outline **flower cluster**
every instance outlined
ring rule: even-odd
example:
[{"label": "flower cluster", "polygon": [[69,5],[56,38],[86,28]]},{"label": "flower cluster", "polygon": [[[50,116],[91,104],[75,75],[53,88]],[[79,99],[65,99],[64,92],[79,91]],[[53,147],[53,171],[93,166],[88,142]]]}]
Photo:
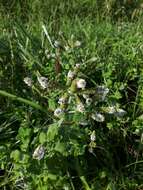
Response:
[{"label": "flower cluster", "polygon": [[[48,79],[45,77],[41,76],[37,76],[37,80],[40,85],[42,89],[47,89],[48,87]],[[33,83],[32,79],[29,77],[25,77],[23,80],[26,85],[30,87],[32,87]]]},{"label": "flower cluster", "polygon": [[[54,110],[54,116],[59,117],[60,117],[65,113],[71,114],[74,113],[78,112],[84,114],[86,119],[79,121],[80,124],[83,125],[87,124],[87,120],[91,119],[97,122],[104,122],[106,113],[110,114],[114,114],[117,117],[122,117],[127,113],[122,109],[111,106],[107,107],[109,108],[103,109],[99,107],[96,109],[98,102],[106,102],[108,93],[109,93],[109,89],[106,86],[102,85],[96,86],[94,90],[91,91],[87,89],[87,83],[85,79],[81,78],[78,77],[78,73],[80,69],[81,65],[82,64],[76,64],[73,70],[71,68],[67,74],[67,90],[66,94],[59,98],[58,103],[60,106]],[[72,104],[72,106],[69,105]]]}]

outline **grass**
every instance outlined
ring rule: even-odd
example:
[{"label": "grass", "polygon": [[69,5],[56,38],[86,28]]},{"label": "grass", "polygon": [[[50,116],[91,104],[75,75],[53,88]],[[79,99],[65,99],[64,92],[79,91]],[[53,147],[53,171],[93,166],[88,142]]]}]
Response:
[{"label": "grass", "polygon": [[[74,190],[78,189],[93,190],[99,189],[104,190],[141,190],[143,187],[143,163],[142,159],[143,153],[143,130],[142,126],[143,122],[143,100],[142,85],[143,69],[142,65],[143,49],[142,45],[143,41],[142,36],[143,31],[142,22],[142,14],[141,1],[136,1],[133,3],[130,1],[109,1],[91,1],[87,0],[81,1],[47,1],[14,1],[11,3],[3,1],[0,4],[1,15],[0,28],[0,148],[0,188],[4,190],[10,189],[65,190]],[[73,111],[80,102],[84,103],[86,109],[86,113],[71,112],[70,115],[67,111],[59,117],[55,117],[54,113],[58,105],[58,100],[61,96],[69,100],[71,95],[71,100],[68,106],[63,104],[60,108],[63,109]],[[99,84],[108,87],[109,91],[106,102],[100,102],[97,97],[97,88]],[[107,108],[114,105],[126,111],[126,115],[121,118],[108,113]],[[44,157],[38,160],[33,158],[33,153],[39,145],[44,147]],[[83,78],[87,84],[85,90],[81,90],[75,89],[75,83],[78,78]],[[36,78],[43,76],[48,78],[48,89],[43,89]],[[92,119],[91,114],[96,112],[101,113],[105,118],[105,122],[98,122]],[[83,92],[89,94],[93,102],[88,108],[82,96]],[[78,73],[74,81],[68,81],[67,76],[69,69]],[[25,77],[31,77],[33,85],[29,87],[23,81]],[[74,65],[78,63],[82,64],[77,72]],[[91,133],[96,135],[95,141],[91,141]],[[84,126],[80,123],[87,121],[88,125]],[[55,41],[58,41],[59,47],[55,47]],[[75,45],[80,41],[82,45]],[[72,95],[68,94],[70,89]]]}]

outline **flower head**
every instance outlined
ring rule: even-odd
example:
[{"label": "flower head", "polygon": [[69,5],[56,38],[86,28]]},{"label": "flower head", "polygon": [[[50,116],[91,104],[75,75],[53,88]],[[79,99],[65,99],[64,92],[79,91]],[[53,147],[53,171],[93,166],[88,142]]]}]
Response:
[{"label": "flower head", "polygon": [[58,101],[58,105],[59,104],[61,105],[66,104],[67,100],[65,97],[61,97]]},{"label": "flower head", "polygon": [[116,112],[113,114],[118,117],[123,117],[126,113],[126,111],[122,109],[117,108]]},{"label": "flower head", "polygon": [[25,77],[23,81],[24,81],[25,84],[27,84],[27,86],[31,87],[32,86],[32,82],[31,78],[27,77]]},{"label": "flower head", "polygon": [[107,113],[110,114],[114,114],[116,111],[116,107],[114,106],[109,106],[106,110]]},{"label": "flower head", "polygon": [[98,97],[100,101],[104,101],[106,96],[109,92],[109,89],[107,87],[103,86],[99,86],[96,88],[96,92]]},{"label": "flower head", "polygon": [[80,47],[81,45],[81,43],[78,39],[74,44],[75,47]]},{"label": "flower head", "polygon": [[91,117],[92,119],[98,122],[103,122],[105,119],[103,115],[99,113],[94,113],[96,114],[92,114]]},{"label": "flower head", "polygon": [[61,42],[56,40],[54,43],[54,46],[57,48],[61,47]]},{"label": "flower head", "polygon": [[62,113],[63,115],[63,110],[61,108],[57,108],[54,112],[54,116],[59,117]]},{"label": "flower head", "polygon": [[43,146],[41,145],[39,145],[35,150],[33,154],[33,158],[39,160],[40,160],[44,157],[45,151]]},{"label": "flower head", "polygon": [[81,64],[77,63],[75,66],[76,68],[80,68]]},{"label": "flower head", "polygon": [[80,102],[77,106],[76,110],[79,112],[83,113],[85,110],[84,105],[81,103]]},{"label": "flower head", "polygon": [[78,79],[77,82],[77,88],[85,89],[86,85],[86,81],[83,79]]},{"label": "flower head", "polygon": [[46,89],[48,86],[48,79],[45,77],[38,77],[40,76],[37,77],[38,81],[43,89]]},{"label": "flower head", "polygon": [[123,117],[126,113],[126,111],[117,107],[113,106],[111,106],[105,109],[107,110],[105,110],[108,114],[112,114],[116,116],[117,117]]},{"label": "flower head", "polygon": [[90,139],[91,141],[95,141],[96,139],[95,131],[93,131],[90,136]]},{"label": "flower head", "polygon": [[69,70],[67,77],[67,78],[72,80],[75,76],[75,73],[73,71]]},{"label": "flower head", "polygon": [[86,99],[86,103],[89,107],[90,106],[92,102],[92,98],[88,98]]}]

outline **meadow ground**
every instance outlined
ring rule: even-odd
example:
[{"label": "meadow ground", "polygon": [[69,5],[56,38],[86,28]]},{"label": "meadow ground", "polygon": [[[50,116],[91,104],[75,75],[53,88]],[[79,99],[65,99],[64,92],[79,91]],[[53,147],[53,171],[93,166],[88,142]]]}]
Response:
[{"label": "meadow ground", "polygon": [[30,190],[78,190],[82,189],[89,190],[143,190],[143,87],[143,27],[142,23],[143,5],[141,0],[133,1],[129,0],[121,1],[80,0],[66,1],[51,0],[7,1],[1,0],[0,5],[0,190],[15,190],[19,189]]}]

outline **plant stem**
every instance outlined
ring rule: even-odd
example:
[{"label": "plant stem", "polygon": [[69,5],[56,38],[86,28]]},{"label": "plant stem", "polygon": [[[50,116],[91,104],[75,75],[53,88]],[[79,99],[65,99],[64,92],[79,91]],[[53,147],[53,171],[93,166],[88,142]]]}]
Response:
[{"label": "plant stem", "polygon": [[40,110],[44,112],[47,112],[47,110],[46,110],[38,104],[29,100],[19,97],[15,95],[14,95],[2,90],[0,90],[0,95],[14,100],[24,103],[31,106],[32,107],[33,107]]},{"label": "plant stem", "polygon": [[91,189],[88,184],[85,177],[82,172],[78,159],[77,157],[76,160],[76,168],[79,175],[79,177],[82,183],[85,190],[91,190]]}]

